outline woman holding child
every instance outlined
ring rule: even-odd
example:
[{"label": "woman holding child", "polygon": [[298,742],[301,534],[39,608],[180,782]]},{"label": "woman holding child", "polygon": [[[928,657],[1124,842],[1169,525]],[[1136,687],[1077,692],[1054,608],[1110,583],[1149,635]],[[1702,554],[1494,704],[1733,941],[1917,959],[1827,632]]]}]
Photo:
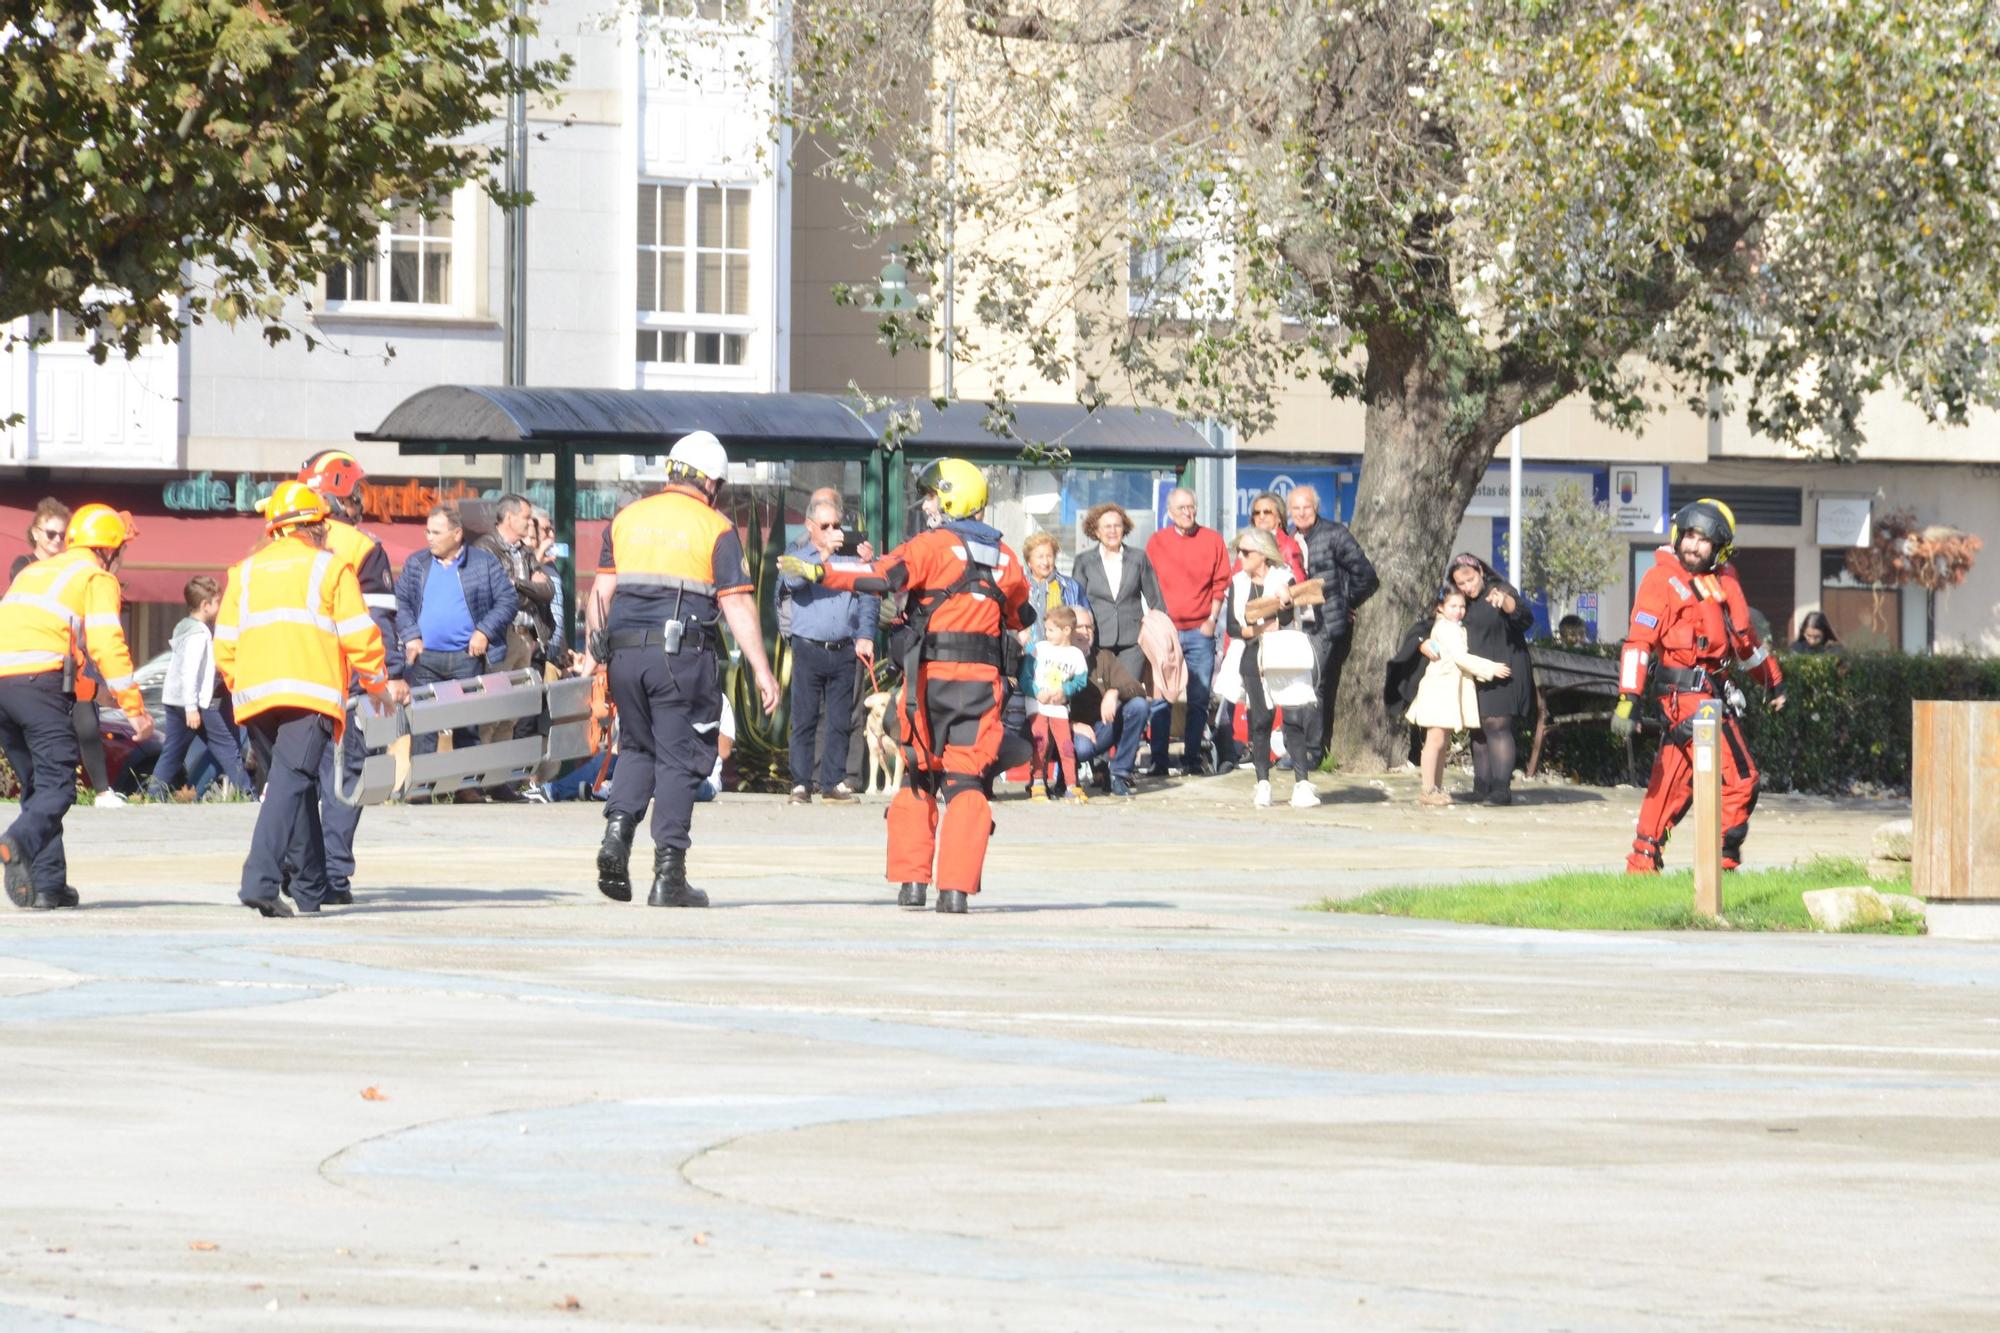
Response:
[{"label": "woman holding child", "polygon": [[[1285,666],[1274,656],[1267,662],[1267,651],[1278,631],[1290,629],[1293,616],[1291,601],[1292,574],[1271,531],[1255,526],[1241,530],[1234,545],[1242,566],[1231,578],[1226,605],[1232,657],[1237,659],[1243,697],[1249,709],[1247,742],[1257,777],[1253,804],[1267,808],[1271,803],[1271,736],[1277,707],[1268,670]],[[1306,758],[1317,710],[1310,704],[1283,703],[1285,760],[1296,774],[1290,804],[1306,808],[1320,803],[1317,792],[1309,780]],[[1309,643],[1303,645],[1308,687],[1312,662]]]}]

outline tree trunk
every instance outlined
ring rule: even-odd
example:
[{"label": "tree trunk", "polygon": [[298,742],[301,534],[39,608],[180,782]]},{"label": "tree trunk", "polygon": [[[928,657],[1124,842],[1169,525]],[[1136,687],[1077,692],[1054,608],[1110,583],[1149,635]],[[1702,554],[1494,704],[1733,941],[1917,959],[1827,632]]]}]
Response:
[{"label": "tree trunk", "polygon": [[1336,758],[1348,771],[1377,772],[1400,766],[1407,759],[1410,731],[1399,706],[1392,712],[1384,698],[1385,668],[1413,621],[1430,619],[1462,517],[1491,459],[1499,436],[1487,426],[1468,434],[1463,422],[1482,419],[1483,402],[1467,402],[1462,384],[1420,344],[1384,350],[1370,340],[1364,448],[1353,530],[1380,577],[1380,589],[1360,612],[1341,685],[1333,745]]}]

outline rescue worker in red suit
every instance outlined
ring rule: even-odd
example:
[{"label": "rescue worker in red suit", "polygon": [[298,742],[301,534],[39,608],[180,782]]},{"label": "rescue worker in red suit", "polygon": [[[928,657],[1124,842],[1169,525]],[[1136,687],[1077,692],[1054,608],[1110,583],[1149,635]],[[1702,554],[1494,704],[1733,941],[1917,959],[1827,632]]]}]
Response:
[{"label": "rescue worker in red suit", "polygon": [[1633,734],[1642,694],[1649,688],[1660,703],[1665,731],[1652,769],[1627,867],[1628,873],[1658,873],[1665,839],[1691,806],[1693,794],[1692,724],[1696,713],[1711,700],[1721,703],[1720,734],[1722,862],[1725,869],[1738,869],[1757,795],[1758,774],[1741,730],[1742,692],[1729,677],[1738,666],[1767,690],[1770,708],[1781,711],[1786,701],[1779,664],[1758,639],[1739,582],[1727,562],[1733,548],[1734,514],[1718,500],[1702,499],[1683,508],[1674,518],[1669,545],[1659,548],[1635,595],[1630,629],[1621,654],[1620,695],[1611,730],[1622,739]]},{"label": "rescue worker in red suit", "polygon": [[785,573],[824,581],[835,589],[907,597],[907,633],[902,637],[904,682],[892,706],[898,740],[906,755],[904,782],[889,805],[887,879],[899,883],[899,905],[922,909],[929,885],[936,883],[938,913],[964,913],[980,884],[992,823],[988,791],[1002,750],[1006,639],[1033,620],[1027,580],[1020,559],[980,517],[987,504],[987,484],[976,465],[950,457],[928,465],[918,482],[932,527],[868,566],[831,569],[787,556],[779,562]]}]

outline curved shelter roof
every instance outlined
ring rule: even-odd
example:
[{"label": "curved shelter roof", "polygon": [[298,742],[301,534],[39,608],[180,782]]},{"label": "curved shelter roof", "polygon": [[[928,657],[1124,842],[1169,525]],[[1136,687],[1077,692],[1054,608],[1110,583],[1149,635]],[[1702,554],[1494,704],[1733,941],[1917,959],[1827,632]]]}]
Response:
[{"label": "curved shelter roof", "polygon": [[[405,400],[373,431],[357,432],[357,439],[396,442],[407,452],[545,452],[569,446],[583,452],[658,454],[690,430],[709,429],[741,460],[805,453],[864,454],[877,448],[890,411],[863,414],[856,400],[827,394],[721,392],[443,385],[425,389]],[[915,405],[923,424],[903,440],[904,451],[1012,458],[1036,444],[1064,448],[1079,460],[1223,457],[1231,452],[1165,410],[1110,407],[1090,411],[1077,404],[1014,404],[1012,433],[997,434],[986,427],[987,404],[960,402],[941,409],[924,401]]]}]

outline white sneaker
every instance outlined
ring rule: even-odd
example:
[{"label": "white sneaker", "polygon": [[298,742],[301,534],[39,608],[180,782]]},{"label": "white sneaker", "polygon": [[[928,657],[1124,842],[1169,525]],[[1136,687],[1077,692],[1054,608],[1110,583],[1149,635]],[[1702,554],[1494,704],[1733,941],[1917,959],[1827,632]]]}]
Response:
[{"label": "white sneaker", "polygon": [[1322,803],[1315,788],[1310,782],[1300,781],[1296,782],[1291,794],[1290,804],[1296,808],[1308,808],[1317,806]]},{"label": "white sneaker", "polygon": [[1271,783],[1267,780],[1260,780],[1256,783],[1253,803],[1256,808],[1267,808],[1272,805],[1271,790]]},{"label": "white sneaker", "polygon": [[96,793],[93,803],[98,806],[115,807],[122,807],[127,805],[127,798],[115,790],[107,790]]}]

